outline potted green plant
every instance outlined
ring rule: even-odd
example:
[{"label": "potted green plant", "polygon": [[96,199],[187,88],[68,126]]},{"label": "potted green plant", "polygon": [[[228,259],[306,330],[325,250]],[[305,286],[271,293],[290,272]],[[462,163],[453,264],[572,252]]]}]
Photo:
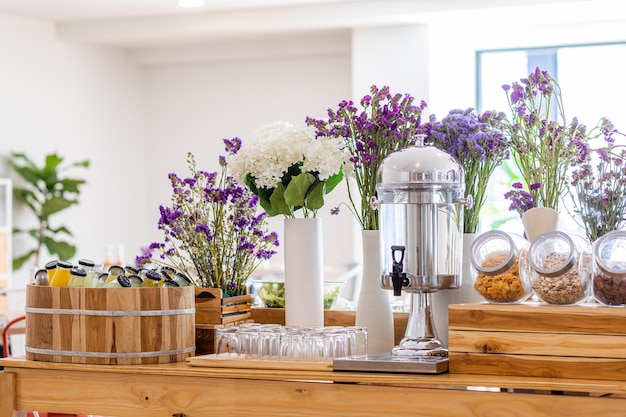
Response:
[{"label": "potted green plant", "polygon": [[30,228],[13,228],[13,234],[26,234],[35,239],[35,246],[23,254],[13,259],[13,269],[18,271],[29,259],[33,258],[34,265],[39,265],[42,247],[45,247],[50,255],[57,255],[60,260],[66,260],[72,258],[76,252],[76,247],[67,241],[61,240],[60,235],[73,236],[66,226],[53,227],[50,222],[50,217],[68,208],[79,203],[80,188],[86,181],[82,179],[64,177],[63,172],[73,167],[81,167],[88,168],[90,164],[88,160],[62,165],[64,158],[55,153],[47,154],[43,165],[39,166],[23,153],[17,153],[13,152],[9,161],[10,166],[24,181],[24,185],[13,187],[14,199],[28,207],[37,220],[37,226]]}]

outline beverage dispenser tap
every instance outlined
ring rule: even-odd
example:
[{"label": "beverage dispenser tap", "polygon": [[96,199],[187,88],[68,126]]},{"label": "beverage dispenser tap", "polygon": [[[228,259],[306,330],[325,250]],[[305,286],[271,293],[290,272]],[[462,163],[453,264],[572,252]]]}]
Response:
[{"label": "beverage dispenser tap", "polygon": [[[409,284],[409,282],[404,271],[403,273],[403,266],[405,250],[405,246],[397,245],[392,245],[391,248],[393,264],[392,267],[391,277],[393,289],[393,296],[401,296],[402,287]],[[399,256],[399,259],[396,257]]]}]

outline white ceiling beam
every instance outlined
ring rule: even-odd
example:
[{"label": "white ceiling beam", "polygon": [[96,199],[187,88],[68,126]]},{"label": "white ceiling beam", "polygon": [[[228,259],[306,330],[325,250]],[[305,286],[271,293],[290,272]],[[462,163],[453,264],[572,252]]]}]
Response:
[{"label": "white ceiling beam", "polygon": [[233,37],[257,36],[261,34],[276,34],[292,32],[338,29],[376,25],[419,23],[428,14],[453,10],[457,11],[516,6],[586,2],[583,0],[378,0],[335,3],[325,3],[261,9],[249,9],[237,11],[225,11],[170,17],[153,17],[83,21],[58,23],[57,28],[58,35],[64,40],[128,47],[174,45],[188,42]]}]

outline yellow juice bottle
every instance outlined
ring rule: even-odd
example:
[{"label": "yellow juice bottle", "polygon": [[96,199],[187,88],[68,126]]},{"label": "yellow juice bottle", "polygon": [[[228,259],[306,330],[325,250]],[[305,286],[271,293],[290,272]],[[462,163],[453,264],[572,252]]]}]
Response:
[{"label": "yellow juice bottle", "polygon": [[162,286],[162,284],[163,278],[161,274],[157,272],[152,270],[147,270],[145,276],[143,283],[143,287],[157,287]]},{"label": "yellow juice bottle", "polygon": [[70,270],[73,266],[72,263],[65,261],[58,261],[56,269],[49,283],[50,286],[61,287],[67,287],[70,280]]},{"label": "yellow juice bottle", "polygon": [[116,280],[118,275],[122,274],[123,276],[125,273],[125,271],[123,267],[118,265],[113,265],[109,267],[108,272],[108,277],[105,283],[105,285],[111,282]]},{"label": "yellow juice bottle", "polygon": [[45,268],[47,272],[48,276],[48,281],[49,283],[52,279],[52,277],[56,271],[58,260],[52,260],[54,261],[50,261],[45,264]]}]

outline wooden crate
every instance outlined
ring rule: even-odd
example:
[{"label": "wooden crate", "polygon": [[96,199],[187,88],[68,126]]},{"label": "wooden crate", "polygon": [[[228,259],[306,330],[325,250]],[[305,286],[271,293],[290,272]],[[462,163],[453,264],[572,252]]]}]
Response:
[{"label": "wooden crate", "polygon": [[626,380],[626,309],[590,304],[575,306],[555,306],[529,302],[520,304],[458,304],[449,306],[449,372],[456,373],[569,378],[582,379]]},{"label": "wooden crate", "polygon": [[251,315],[250,311],[251,307],[250,303],[251,299],[251,295],[244,295],[232,297],[223,297],[221,289],[217,288],[195,288],[195,302],[196,310],[195,323],[199,325],[210,325],[225,324],[248,320]]},{"label": "wooden crate", "polygon": [[195,352],[194,327],[194,295],[192,287],[170,288],[80,288],[37,286],[28,283],[26,294],[26,359],[38,361],[122,365],[164,363],[184,361]]}]

